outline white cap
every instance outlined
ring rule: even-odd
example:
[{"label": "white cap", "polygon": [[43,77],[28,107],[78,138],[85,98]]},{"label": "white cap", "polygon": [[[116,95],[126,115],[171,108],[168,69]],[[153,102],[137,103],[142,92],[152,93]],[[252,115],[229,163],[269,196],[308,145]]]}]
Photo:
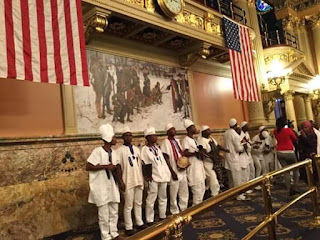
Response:
[{"label": "white cap", "polygon": [[175,126],[172,125],[174,124],[168,123],[165,128],[165,131],[167,131]]},{"label": "white cap", "polygon": [[106,141],[109,142],[111,142],[114,135],[113,127],[109,124],[104,124],[99,127],[99,131],[101,135],[101,138]]},{"label": "white cap", "polygon": [[264,130],[265,130],[265,126],[260,126],[259,129],[260,132]]},{"label": "white cap", "polygon": [[269,137],[269,133],[267,131],[263,131],[262,134],[263,137],[265,138]]},{"label": "white cap", "polygon": [[127,126],[125,126],[122,131],[122,134],[130,132],[131,133],[132,132],[130,128]]},{"label": "white cap", "polygon": [[235,118],[231,118],[229,121],[229,126],[232,127],[236,125],[237,124],[237,120]]},{"label": "white cap", "polygon": [[185,119],[184,121],[184,125],[185,129],[186,129],[191,126],[194,125],[194,122],[188,119]]},{"label": "white cap", "polygon": [[149,135],[153,135],[156,134],[155,129],[154,127],[148,127],[148,128],[144,130],[144,135],[145,137]]},{"label": "white cap", "polygon": [[200,131],[202,132],[208,129],[210,129],[209,126],[205,125],[202,125]]},{"label": "white cap", "polygon": [[240,126],[242,128],[249,123],[245,121],[243,121]]}]

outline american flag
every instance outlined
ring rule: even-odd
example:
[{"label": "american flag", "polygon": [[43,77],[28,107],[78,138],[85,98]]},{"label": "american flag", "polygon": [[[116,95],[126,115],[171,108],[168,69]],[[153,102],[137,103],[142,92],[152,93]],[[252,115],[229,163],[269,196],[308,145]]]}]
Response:
[{"label": "american flag", "polygon": [[234,97],[241,100],[248,101],[260,101],[259,89],[258,87],[252,54],[252,50],[249,29],[245,26],[239,24],[230,19],[223,17],[223,27],[226,41],[226,45],[229,49],[230,63],[233,82]]},{"label": "american flag", "polygon": [[30,81],[89,86],[88,71],[87,66],[81,4],[81,0],[0,0],[0,78],[11,78]]}]

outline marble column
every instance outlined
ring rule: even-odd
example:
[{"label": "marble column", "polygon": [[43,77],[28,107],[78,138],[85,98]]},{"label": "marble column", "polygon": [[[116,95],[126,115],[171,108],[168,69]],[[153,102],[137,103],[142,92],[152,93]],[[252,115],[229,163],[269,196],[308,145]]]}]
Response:
[{"label": "marble column", "polygon": [[320,14],[318,14],[313,16],[312,16],[310,20],[311,22],[312,31],[313,35],[313,40],[315,47],[315,53],[317,64],[316,69],[316,73],[318,73],[319,75],[320,69],[320,50],[319,52],[320,46]]},{"label": "marble column", "polygon": [[293,121],[294,127],[296,131],[297,129],[297,123],[295,111],[294,107],[293,98],[294,91],[293,90],[289,90],[284,93],[285,104],[287,119]]},{"label": "marble column", "polygon": [[314,117],[312,108],[312,104],[311,99],[312,101],[312,97],[309,93],[308,95],[303,95],[304,100],[305,104],[306,114],[307,120],[314,120]]},{"label": "marble column", "polygon": [[[256,9],[255,2],[251,0],[248,1],[244,0],[239,0],[234,3],[246,11],[247,26],[253,29],[255,34],[255,37],[253,41],[253,50],[255,51],[254,60],[259,89],[262,84],[266,84],[264,85],[268,87],[268,83],[265,72],[265,63],[263,54],[263,50],[262,43],[259,26]],[[269,125],[273,125],[275,120],[267,122],[264,116],[263,107],[262,102],[248,102],[248,106],[250,126]],[[271,115],[275,115],[272,112]]]},{"label": "marble column", "polygon": [[69,85],[63,85],[61,86],[62,96],[63,105],[64,121],[65,133],[66,135],[71,134],[76,134],[78,133],[77,126],[77,122],[75,106],[74,97],[73,86]]},{"label": "marble column", "polygon": [[309,67],[314,71],[314,67],[311,50],[309,41],[308,34],[305,22],[305,19],[300,20],[297,27],[297,31],[298,39],[299,49],[304,52],[306,57],[306,61]]},{"label": "marble column", "polygon": [[302,95],[295,95],[293,100],[295,109],[297,123],[298,127],[302,121],[308,120],[307,119],[306,111],[305,102]]}]

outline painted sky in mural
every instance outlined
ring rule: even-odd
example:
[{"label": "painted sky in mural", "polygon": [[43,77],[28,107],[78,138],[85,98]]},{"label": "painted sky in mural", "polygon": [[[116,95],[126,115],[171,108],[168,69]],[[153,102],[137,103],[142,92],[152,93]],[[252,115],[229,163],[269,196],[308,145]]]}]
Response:
[{"label": "painted sky in mural", "polygon": [[190,98],[187,77],[187,73],[185,69],[170,67],[128,58],[116,56],[91,50],[87,50],[87,55],[91,87],[75,87],[75,96],[77,116],[77,121],[79,133],[96,133],[99,126],[105,123],[111,123],[114,127],[116,132],[120,132],[125,126],[129,126],[133,132],[140,132],[149,126],[154,126],[157,131],[164,131],[165,125],[170,122],[179,130],[183,129],[183,119],[187,118],[191,119]]}]

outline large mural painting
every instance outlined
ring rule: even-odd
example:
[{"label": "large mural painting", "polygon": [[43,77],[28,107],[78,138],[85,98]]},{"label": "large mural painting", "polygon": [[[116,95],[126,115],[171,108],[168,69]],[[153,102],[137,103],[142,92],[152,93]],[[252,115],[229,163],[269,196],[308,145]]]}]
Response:
[{"label": "large mural painting", "polygon": [[190,100],[187,73],[185,69],[166,66],[108,54],[91,50],[87,50],[88,65],[90,78],[91,87],[82,87],[78,86],[74,88],[76,105],[78,129],[79,133],[96,133],[100,125],[104,123],[111,123],[114,127],[116,132],[120,132],[125,125],[129,126],[133,132],[140,132],[149,126],[154,126],[157,131],[164,131],[165,125],[170,122],[179,130],[183,130],[183,119],[187,118],[191,118]]}]

